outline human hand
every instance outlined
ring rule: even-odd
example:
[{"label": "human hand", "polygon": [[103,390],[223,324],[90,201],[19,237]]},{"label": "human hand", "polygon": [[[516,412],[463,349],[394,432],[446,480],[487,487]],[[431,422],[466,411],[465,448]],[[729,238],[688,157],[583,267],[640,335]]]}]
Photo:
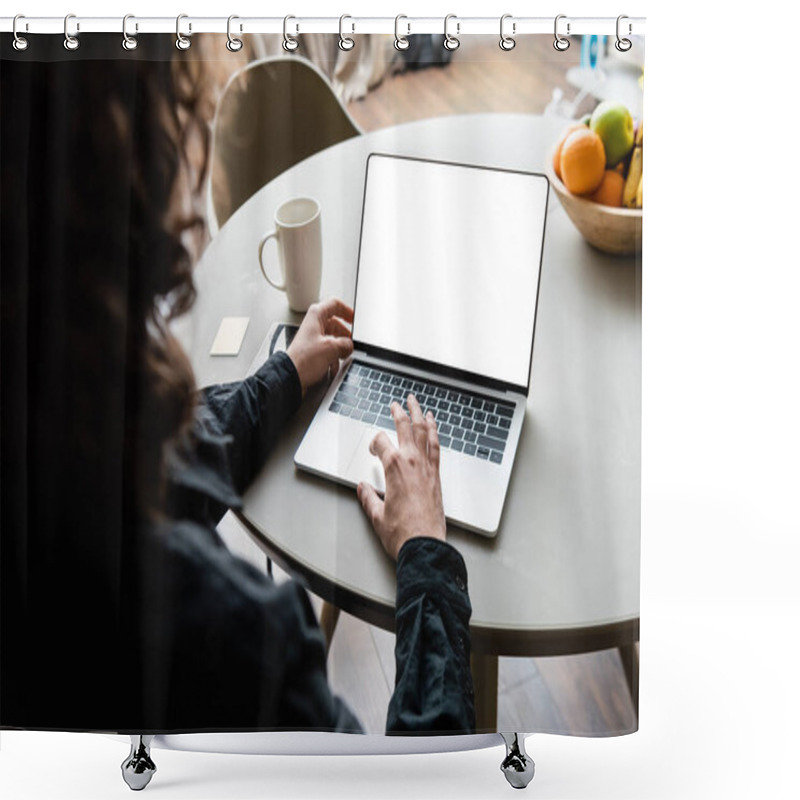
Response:
[{"label": "human hand", "polygon": [[320,303],[313,304],[308,310],[292,342],[287,349],[287,353],[293,362],[299,377],[304,396],[308,388],[324,378],[329,371],[332,377],[338,371],[340,359],[348,357],[353,351],[352,333],[344,323],[353,324],[353,309],[342,301],[333,297]]},{"label": "human hand", "polygon": [[419,404],[414,395],[409,395],[407,403],[411,415],[410,419],[398,402],[393,403],[391,409],[397,433],[399,447],[395,449],[385,432],[379,432],[370,444],[370,451],[380,458],[385,473],[386,489],[383,501],[372,486],[363,482],[358,485],[357,493],[361,504],[387,552],[395,561],[405,541],[417,537],[429,537],[446,541],[446,525],[443,507],[439,470],[440,448],[436,423],[430,411],[424,418]]}]

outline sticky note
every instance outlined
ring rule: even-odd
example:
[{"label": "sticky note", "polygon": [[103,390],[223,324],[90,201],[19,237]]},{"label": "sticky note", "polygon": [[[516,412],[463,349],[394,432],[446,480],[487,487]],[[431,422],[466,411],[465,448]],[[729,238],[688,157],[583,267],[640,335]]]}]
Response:
[{"label": "sticky note", "polygon": [[210,351],[210,356],[234,356],[238,355],[247,328],[249,323],[249,317],[224,317],[220,324]]}]

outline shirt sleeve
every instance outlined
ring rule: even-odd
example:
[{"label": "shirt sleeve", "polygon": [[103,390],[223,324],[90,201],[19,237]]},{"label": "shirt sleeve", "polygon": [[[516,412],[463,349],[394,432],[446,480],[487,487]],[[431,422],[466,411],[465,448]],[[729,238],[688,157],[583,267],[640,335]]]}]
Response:
[{"label": "shirt sleeve", "polygon": [[397,563],[396,631],[396,681],[387,716],[387,733],[424,733],[433,734],[472,733],[475,729],[474,695],[470,663],[470,643],[469,624],[471,609],[467,586],[467,573],[463,558],[453,546],[435,539],[419,537],[406,542],[400,550]]},{"label": "shirt sleeve", "polygon": [[201,392],[201,400],[216,420],[220,433],[231,438],[227,446],[228,465],[235,489],[239,494],[243,493],[265,460],[270,448],[290,417],[299,406],[302,398],[301,384],[292,360],[284,351],[272,355],[256,373],[241,381],[207,387]]}]

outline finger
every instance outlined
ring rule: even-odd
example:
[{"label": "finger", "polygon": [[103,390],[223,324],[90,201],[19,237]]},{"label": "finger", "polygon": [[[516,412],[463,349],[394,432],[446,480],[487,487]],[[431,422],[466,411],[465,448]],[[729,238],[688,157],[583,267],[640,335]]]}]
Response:
[{"label": "finger", "polygon": [[357,488],[357,496],[364,510],[374,529],[379,532],[382,528],[384,508],[384,502],[378,495],[375,489],[367,483],[361,482]]},{"label": "finger", "polygon": [[440,446],[436,422],[432,413],[429,411],[426,416],[425,420],[427,429],[427,434],[428,456],[431,463],[437,470],[439,469],[440,455]]},{"label": "finger", "polygon": [[419,403],[413,394],[409,394],[407,402],[411,419],[415,445],[425,453],[428,434],[426,423]]},{"label": "finger", "polygon": [[411,420],[415,424],[424,424],[424,419],[419,402],[413,393],[408,394],[407,403]]},{"label": "finger", "polygon": [[340,363],[338,358],[329,364],[328,369],[328,376],[331,380],[337,375],[340,367]]},{"label": "finger", "polygon": [[352,308],[337,298],[329,298],[322,302],[317,307],[320,318],[327,322],[331,317],[338,316],[348,323],[352,323],[354,313]]},{"label": "finger", "polygon": [[[318,302],[317,302],[310,305],[307,310],[302,324],[306,324],[310,325],[312,319],[314,325],[325,324],[320,322],[321,318],[320,310],[322,305]],[[309,323],[305,323],[308,319]]]},{"label": "finger", "polygon": [[372,440],[370,444],[370,452],[379,458],[383,466],[385,472],[392,454],[397,451],[384,431],[380,431]]},{"label": "finger", "polygon": [[328,348],[328,354],[331,360],[336,359],[346,359],[353,351],[354,345],[351,338],[347,337],[325,336],[326,347]]},{"label": "finger", "polygon": [[341,337],[351,338],[352,336],[351,330],[344,324],[340,318],[336,317],[333,317],[327,321],[325,333],[329,335]]},{"label": "finger", "polygon": [[390,408],[394,421],[397,434],[398,442],[401,447],[407,443],[413,442],[411,421],[402,407],[396,400],[391,404]]}]

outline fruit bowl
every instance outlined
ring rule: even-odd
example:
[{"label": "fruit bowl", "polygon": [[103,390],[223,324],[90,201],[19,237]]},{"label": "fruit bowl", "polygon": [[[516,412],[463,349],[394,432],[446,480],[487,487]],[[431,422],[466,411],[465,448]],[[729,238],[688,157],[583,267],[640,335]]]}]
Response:
[{"label": "fruit bowl", "polygon": [[589,244],[604,252],[616,255],[629,255],[642,252],[642,209],[619,208],[600,204],[569,192],[552,168],[553,152],[546,160],[546,172],[551,184],[568,216]]}]

